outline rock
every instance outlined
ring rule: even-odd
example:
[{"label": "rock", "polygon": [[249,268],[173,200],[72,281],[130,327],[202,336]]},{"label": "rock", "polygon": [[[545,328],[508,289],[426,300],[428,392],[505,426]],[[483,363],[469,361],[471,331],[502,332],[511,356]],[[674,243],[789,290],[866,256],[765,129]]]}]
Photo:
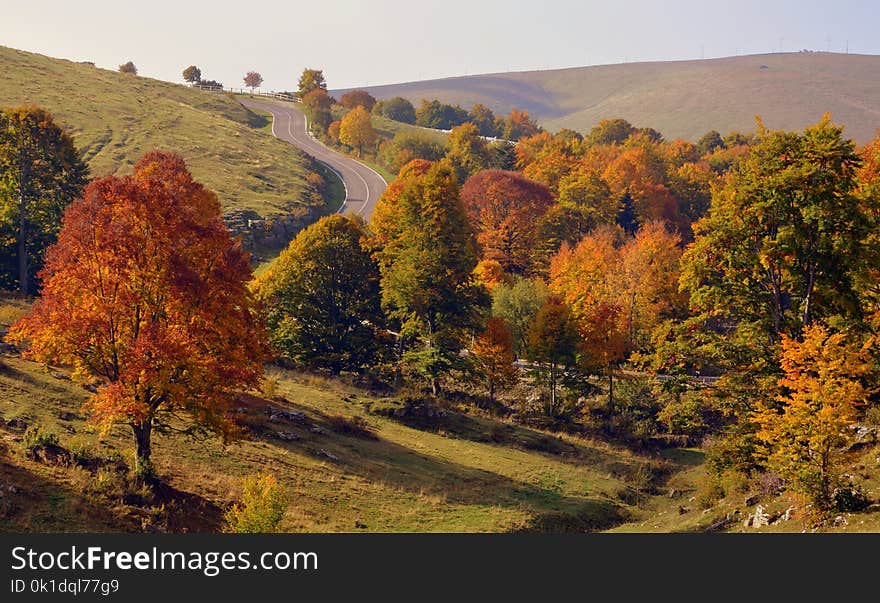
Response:
[{"label": "rock", "polygon": [[677,496],[678,495],[678,491],[674,488],[673,488],[669,490],[668,496],[669,498],[673,498]]},{"label": "rock", "polygon": [[760,528],[769,525],[770,521],[770,517],[764,510],[763,505],[758,505],[755,510],[755,513],[749,515],[744,524],[745,527]]},{"label": "rock", "polygon": [[57,413],[58,418],[63,421],[72,421],[76,420],[80,418],[77,414],[69,411],[64,411],[62,410]]},{"label": "rock", "polygon": [[299,439],[299,436],[294,433],[290,432],[277,432],[275,436],[284,441],[294,441]]},{"label": "rock", "polygon": [[357,529],[366,529],[367,525],[358,520],[356,520],[353,526]]},{"label": "rock", "polygon": [[320,449],[318,454],[327,458],[332,461],[337,462],[340,460],[339,457],[332,453],[324,449]]},{"label": "rock", "polygon": [[744,505],[748,507],[750,507],[754,505],[758,502],[760,496],[756,495],[750,495],[752,496],[747,496],[744,501]]},{"label": "rock", "polygon": [[322,428],[317,426],[310,428],[309,432],[319,435],[326,435],[327,432]]},{"label": "rock", "polygon": [[68,378],[67,376],[61,373],[53,371],[51,371],[50,374],[53,378],[61,380],[67,380]]},{"label": "rock", "polygon": [[840,515],[835,517],[833,521],[833,525],[836,527],[843,527],[848,525],[848,523],[847,518],[842,515]]},{"label": "rock", "polygon": [[17,430],[25,430],[28,426],[27,422],[22,419],[18,418],[14,418],[7,422],[7,427]]}]

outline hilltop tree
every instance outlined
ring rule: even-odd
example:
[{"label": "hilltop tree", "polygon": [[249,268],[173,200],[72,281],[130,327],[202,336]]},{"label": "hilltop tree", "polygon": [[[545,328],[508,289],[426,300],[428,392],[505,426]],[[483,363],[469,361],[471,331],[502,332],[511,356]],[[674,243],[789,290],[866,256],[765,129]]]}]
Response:
[{"label": "hilltop tree", "polygon": [[489,317],[485,330],[475,338],[471,351],[475,370],[479,378],[485,383],[489,398],[489,405],[494,405],[496,392],[504,389],[515,383],[518,372],[513,363],[514,359],[511,334],[505,325],[503,319],[495,317]]},{"label": "hilltop tree", "polygon": [[498,170],[484,170],[467,180],[462,190],[462,197],[470,219],[477,232],[477,237],[486,258],[499,261],[506,271],[522,275],[530,273],[532,268],[533,251],[538,242],[537,237],[539,220],[554,203],[549,190],[541,184],[527,179],[515,172],[506,172]]},{"label": "hilltop tree", "polygon": [[284,359],[313,368],[329,369],[334,375],[344,370],[358,370],[372,362],[378,353],[380,337],[379,330],[383,322],[380,301],[378,265],[360,243],[366,234],[357,219],[335,214],[323,218],[299,233],[266,273],[257,278],[256,291],[258,297],[264,302],[271,341]]},{"label": "hilltop tree", "polygon": [[848,430],[868,401],[871,391],[866,385],[876,368],[870,352],[871,340],[863,344],[852,334],[830,331],[822,324],[813,324],[804,331],[802,341],[783,335],[781,364],[784,375],[779,383],[786,393],[762,405],[757,416],[758,438],[767,449],[769,466],[807,494],[821,511],[827,511],[834,506],[834,490],[841,484],[843,471],[841,451],[849,441]]},{"label": "hilltop tree", "polygon": [[302,104],[307,117],[309,121],[309,127],[312,132],[317,135],[322,135],[326,133],[329,126],[332,121],[331,104],[331,98],[324,89],[315,89],[302,96]]},{"label": "hilltop tree", "polygon": [[67,205],[80,195],[88,179],[88,169],[74,146],[72,137],[55,123],[51,114],[35,106],[21,106],[0,111],[0,252],[0,285],[17,287],[26,295],[32,292],[31,280],[43,263],[43,253],[54,241],[58,232],[60,219]]},{"label": "hilltop tree", "polygon": [[447,149],[446,158],[454,170],[461,184],[469,177],[491,166],[491,156],[485,140],[481,137],[476,126],[469,122],[453,128],[446,142]]},{"label": "hilltop tree", "polygon": [[244,76],[243,81],[247,87],[251,88],[253,94],[255,89],[261,86],[263,82],[263,79],[260,73],[254,71],[250,71]]},{"label": "hilltop tree", "polygon": [[363,107],[367,112],[371,112],[377,101],[374,97],[364,90],[353,90],[342,95],[340,99],[340,104],[349,109],[353,109],[359,106]]},{"label": "hilltop tree", "polygon": [[341,121],[339,132],[339,140],[344,144],[357,149],[359,158],[361,156],[364,147],[370,147],[374,145],[377,137],[376,133],[372,126],[370,113],[362,106],[358,105],[346,114]]},{"label": "hilltop tree", "polygon": [[258,384],[265,355],[263,330],[247,285],[252,275],[247,255],[224,227],[216,195],[193,180],[180,156],[154,151],[139,160],[132,176],[102,178],[89,184],[83,197],[67,208],[58,241],[47,253],[43,293],[31,312],[10,330],[9,341],[25,345],[26,355],[39,361],[73,365],[75,379],[97,384],[99,390],[85,405],[93,420],[107,428],[119,423],[130,426],[136,443],[136,471],[145,478],[151,475],[151,436],[154,430],[164,433],[180,430],[182,417],[188,414],[192,423],[184,431],[195,435],[210,429],[226,437],[234,435],[234,425],[228,414],[237,389]]},{"label": "hilltop tree", "polygon": [[195,84],[201,82],[201,71],[196,65],[191,65],[183,70],[182,74],[183,80],[191,84]]},{"label": "hilltop tree", "polygon": [[309,93],[318,90],[322,90],[326,92],[327,87],[322,70],[306,68],[303,72],[298,81],[297,96],[303,98]]},{"label": "hilltop tree", "polygon": [[544,409],[546,416],[557,417],[562,407],[558,395],[558,387],[565,372],[575,365],[580,341],[575,320],[570,309],[560,297],[551,295],[538,312],[535,319],[528,332],[529,359],[539,363],[549,389],[549,396],[545,401]]},{"label": "hilltop tree", "polygon": [[118,72],[125,74],[137,75],[138,71],[135,65],[132,61],[129,61],[118,66]]},{"label": "hilltop tree", "polygon": [[390,316],[401,324],[402,337],[415,344],[403,358],[428,378],[435,395],[440,393],[440,375],[456,363],[464,333],[479,326],[488,298],[485,289],[475,283],[473,272],[477,262],[476,240],[459,197],[458,185],[451,168],[442,164],[428,164],[425,171],[415,165],[411,171],[403,170],[399,186],[387,189],[383,196],[390,195],[374,215],[371,225],[380,245],[375,255],[379,261],[383,304]]},{"label": "hilltop tree", "polygon": [[696,148],[699,155],[701,157],[714,151],[719,148],[725,148],[725,144],[719,132],[712,130],[702,136],[696,143]]}]

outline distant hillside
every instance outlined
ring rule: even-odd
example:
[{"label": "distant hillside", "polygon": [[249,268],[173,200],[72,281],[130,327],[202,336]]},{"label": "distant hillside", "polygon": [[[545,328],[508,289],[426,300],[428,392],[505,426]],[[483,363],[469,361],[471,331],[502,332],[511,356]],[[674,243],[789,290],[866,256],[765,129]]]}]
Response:
[{"label": "distant hillside", "polygon": [[[670,138],[695,139],[713,128],[723,133],[733,130],[752,131],[755,127],[754,115],[760,115],[769,128],[796,129],[819,120],[828,110],[835,121],[846,124],[848,135],[863,143],[872,138],[880,124],[880,56],[805,52],[758,55],[705,60],[635,63],[551,70],[468,76],[364,88],[379,99],[402,95],[417,104],[424,97],[469,107],[479,101],[501,114],[515,107],[527,110],[551,131],[564,127],[586,132],[602,118],[623,117],[638,126],[651,126]],[[338,97],[344,90],[332,91]]]},{"label": "distant hillside", "polygon": [[32,103],[50,110],[58,121],[70,129],[94,176],[130,173],[134,162],[147,151],[157,148],[178,152],[183,155],[196,178],[218,193],[224,210],[237,209],[253,210],[263,215],[301,213],[302,207],[315,203],[304,177],[315,168],[310,160],[291,146],[267,134],[269,120],[246,109],[233,98],[147,78],[125,75],[86,64],[51,58],[0,46],[0,107]]}]

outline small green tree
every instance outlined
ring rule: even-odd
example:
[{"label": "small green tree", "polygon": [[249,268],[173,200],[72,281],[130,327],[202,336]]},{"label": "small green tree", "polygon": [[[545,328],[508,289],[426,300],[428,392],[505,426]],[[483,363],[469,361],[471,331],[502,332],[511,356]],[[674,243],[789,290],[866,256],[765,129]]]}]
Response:
[{"label": "small green tree", "polygon": [[379,352],[380,340],[379,330],[383,322],[380,301],[378,265],[361,244],[364,234],[363,227],[357,219],[335,214],[323,218],[299,233],[267,272],[257,278],[256,293],[264,303],[271,341],[284,359],[313,368],[329,369],[334,375],[344,370],[358,370],[372,362]]},{"label": "small green tree", "polygon": [[118,66],[118,72],[125,74],[137,75],[138,71],[135,65],[131,60],[125,63]]},{"label": "small green tree", "polygon": [[21,106],[0,111],[0,258],[0,285],[9,286],[17,285],[24,294],[31,294],[31,280],[42,265],[44,252],[56,239],[64,209],[80,195],[88,179],[88,169],[74,146],[72,137],[56,124],[49,112],[34,106]]},{"label": "small green tree", "polygon": [[243,482],[243,496],[241,502],[233,505],[226,513],[227,531],[234,533],[276,533],[288,505],[288,497],[274,475],[270,474],[262,474],[246,478]]}]

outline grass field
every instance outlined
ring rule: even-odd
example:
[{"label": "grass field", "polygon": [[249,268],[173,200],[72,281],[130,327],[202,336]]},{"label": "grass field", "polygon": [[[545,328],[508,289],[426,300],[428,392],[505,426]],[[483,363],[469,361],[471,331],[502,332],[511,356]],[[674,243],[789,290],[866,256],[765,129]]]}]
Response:
[{"label": "grass field", "polygon": [[[570,128],[586,132],[602,118],[623,117],[637,126],[651,126],[670,138],[680,137],[694,140],[712,128],[724,133],[734,130],[749,132],[755,129],[754,115],[760,115],[769,128],[798,129],[818,121],[827,110],[837,122],[846,124],[848,135],[863,143],[872,138],[880,124],[880,57],[816,52],[755,55],[706,60],[632,63],[550,70],[466,76],[363,88],[379,99],[402,95],[417,105],[423,97],[458,104],[468,109],[477,101],[485,104],[498,114],[506,114],[514,107],[527,110],[549,129]],[[333,90],[337,97],[346,90]]]},{"label": "grass field", "polygon": [[289,213],[312,203],[305,177],[310,170],[319,169],[297,149],[272,137],[267,118],[246,109],[233,98],[147,78],[125,75],[87,65],[16,50],[0,46],[0,107],[32,103],[50,110],[58,121],[71,131],[94,176],[130,173],[134,162],[146,152],[156,148],[178,152],[184,157],[195,178],[217,192],[224,210],[248,208],[265,216]]}]

